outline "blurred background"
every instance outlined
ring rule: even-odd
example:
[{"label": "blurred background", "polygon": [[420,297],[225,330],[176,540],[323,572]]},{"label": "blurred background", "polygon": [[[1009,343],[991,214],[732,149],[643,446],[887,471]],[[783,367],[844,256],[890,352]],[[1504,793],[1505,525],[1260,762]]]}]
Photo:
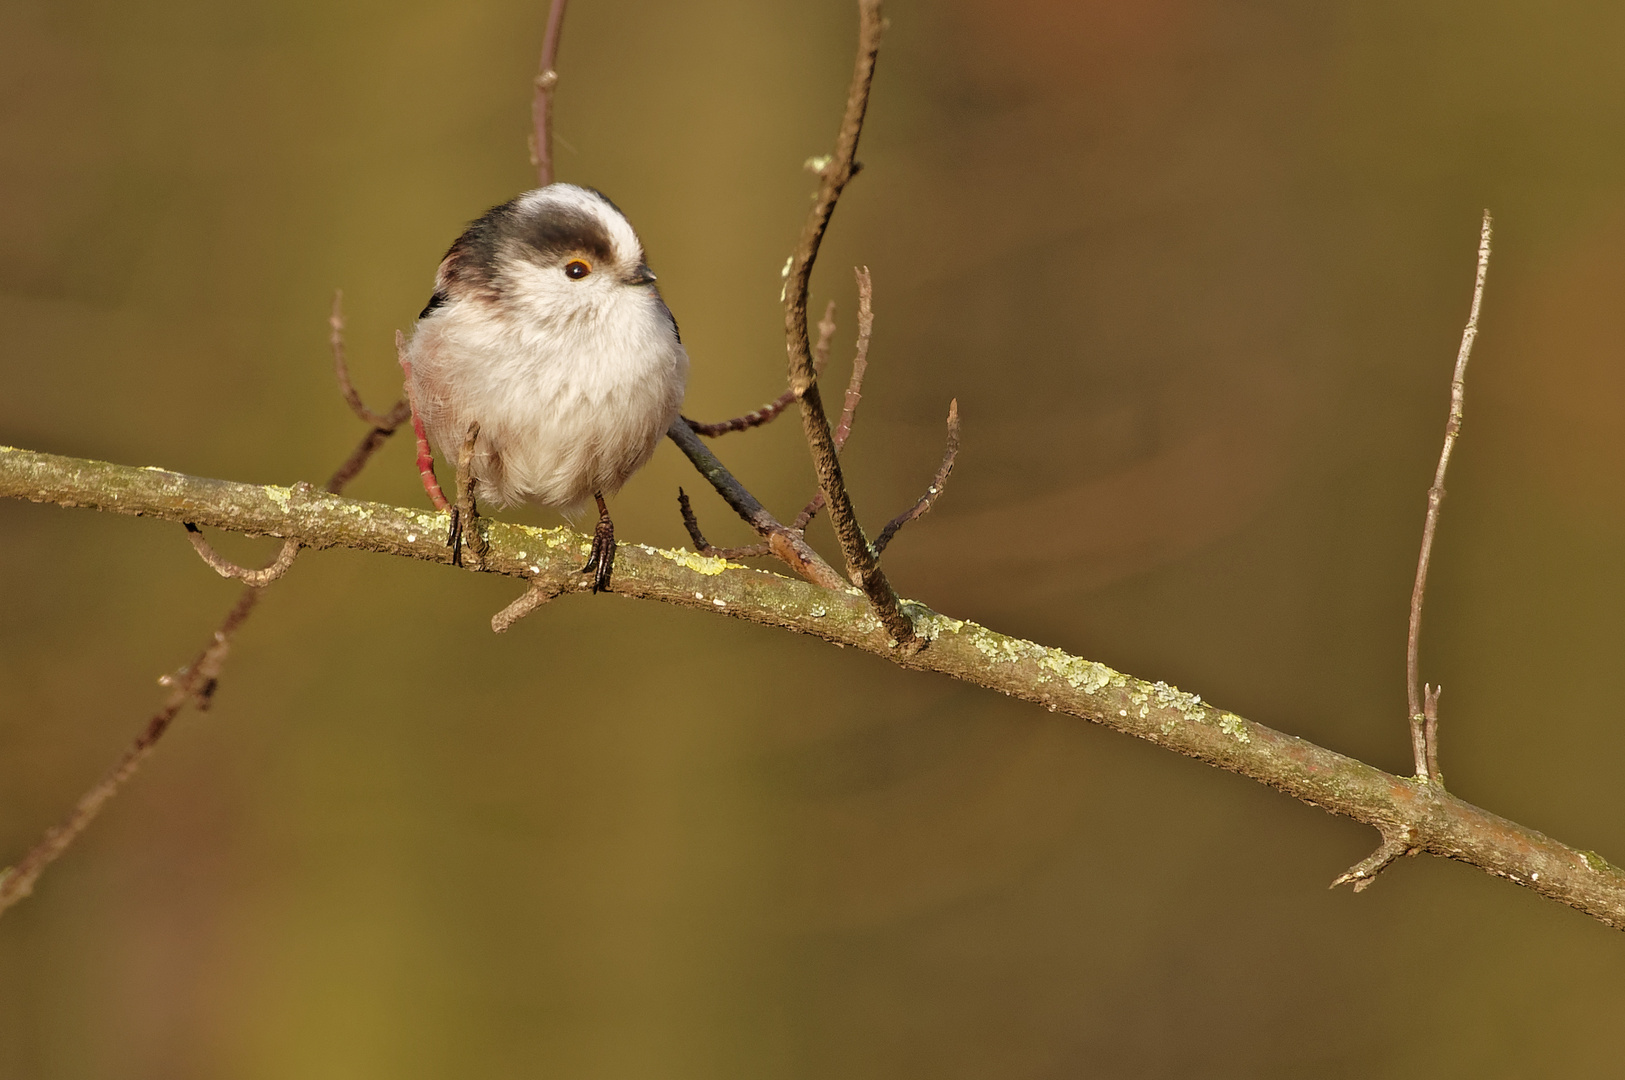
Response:
[{"label": "blurred background", "polygon": [[[0,928],[0,1078],[1617,1076],[1625,939],[1581,915],[1454,863],[1406,860],[1359,897],[1326,884],[1375,845],[1372,831],[1109,731],[780,632],[612,597],[567,599],[498,638],[487,627],[515,584],[349,552],[306,553],[243,631],[210,714],[185,714],[150,764]],[[866,397],[847,455],[858,507],[873,527],[911,502],[937,465],[948,399],[960,400],[965,444],[945,498],[886,553],[901,592],[1186,691],[1391,770],[1409,770],[1402,663],[1409,584],[1485,207],[1496,212],[1496,247],[1429,601],[1422,670],[1443,694],[1443,769],[1457,794],[1574,844],[1625,858],[1625,735],[1614,685],[1625,632],[1625,6],[1601,1],[894,0],[857,179],[837,213],[813,294],[841,305],[833,379],[844,380],[853,332],[853,264],[873,268],[878,318]],[[254,482],[322,481],[362,433],[333,388],[325,322],[334,287],[345,289],[355,381],[378,409],[399,393],[391,338],[424,304],[438,258],[466,221],[531,184],[525,132],[546,3],[4,0],[0,24],[0,443]],[[560,53],[559,177],[606,190],[638,225],[694,360],[686,412],[711,420],[754,408],[784,385],[779,275],[814,190],[800,163],[831,146],[854,50],[852,3],[576,1]],[[172,524],[0,501],[0,863],[16,857],[113,761],[237,594],[200,563]],[[814,488],[793,420],[717,447],[764,501],[789,515]],[[623,538],[684,544],[675,488],[703,486],[669,445],[614,504]],[[409,442],[398,437],[349,490],[358,497],[421,505]],[[696,505],[715,542],[746,540],[710,491]],[[223,537],[228,555],[268,559],[275,543]]]}]

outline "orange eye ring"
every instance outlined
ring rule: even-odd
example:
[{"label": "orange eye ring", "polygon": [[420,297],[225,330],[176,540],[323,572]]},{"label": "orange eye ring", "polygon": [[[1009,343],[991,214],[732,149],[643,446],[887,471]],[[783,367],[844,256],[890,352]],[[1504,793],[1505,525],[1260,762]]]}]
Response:
[{"label": "orange eye ring", "polygon": [[592,268],[589,263],[581,259],[572,259],[564,266],[565,275],[572,280],[580,280],[591,274]]}]

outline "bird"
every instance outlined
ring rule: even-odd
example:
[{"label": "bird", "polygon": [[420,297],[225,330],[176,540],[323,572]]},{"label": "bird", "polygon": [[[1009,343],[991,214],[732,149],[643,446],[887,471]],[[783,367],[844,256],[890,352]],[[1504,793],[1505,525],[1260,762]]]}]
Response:
[{"label": "bird", "polygon": [[659,293],[637,232],[612,200],[592,188],[554,182],[494,207],[468,225],[439,263],[432,296],[418,317],[402,358],[414,411],[443,460],[457,461],[474,424],[479,425],[467,478],[478,500],[501,507],[530,502],[576,517],[595,500],[599,516],[587,565],[594,594],[609,587],[615,555],[614,527],[605,501],[646,463],[681,409],[689,364],[676,320]]}]

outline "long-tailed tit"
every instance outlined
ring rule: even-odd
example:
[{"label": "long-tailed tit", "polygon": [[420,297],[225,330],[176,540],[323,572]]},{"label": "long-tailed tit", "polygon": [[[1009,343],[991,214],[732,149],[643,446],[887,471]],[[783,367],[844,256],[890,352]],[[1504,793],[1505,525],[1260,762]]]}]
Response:
[{"label": "long-tailed tit", "polygon": [[682,404],[689,362],[674,319],[657,290],[636,232],[614,203],[594,190],[556,182],[494,208],[472,223],[451,247],[439,266],[434,293],[419,317],[406,354],[415,407],[442,460],[457,461],[472,423],[480,425],[471,468],[477,498],[501,506],[526,501],[577,513],[595,498],[600,515],[585,573],[593,573],[593,592],[608,586],[615,553],[613,526],[604,500],[649,460]]}]

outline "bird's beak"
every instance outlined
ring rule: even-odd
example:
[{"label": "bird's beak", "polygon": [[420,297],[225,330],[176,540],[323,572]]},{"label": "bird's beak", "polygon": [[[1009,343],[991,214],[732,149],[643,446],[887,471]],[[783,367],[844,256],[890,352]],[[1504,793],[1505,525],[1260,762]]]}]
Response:
[{"label": "bird's beak", "polygon": [[627,279],[627,284],[638,286],[650,284],[656,281],[656,275],[645,265],[640,265]]}]

